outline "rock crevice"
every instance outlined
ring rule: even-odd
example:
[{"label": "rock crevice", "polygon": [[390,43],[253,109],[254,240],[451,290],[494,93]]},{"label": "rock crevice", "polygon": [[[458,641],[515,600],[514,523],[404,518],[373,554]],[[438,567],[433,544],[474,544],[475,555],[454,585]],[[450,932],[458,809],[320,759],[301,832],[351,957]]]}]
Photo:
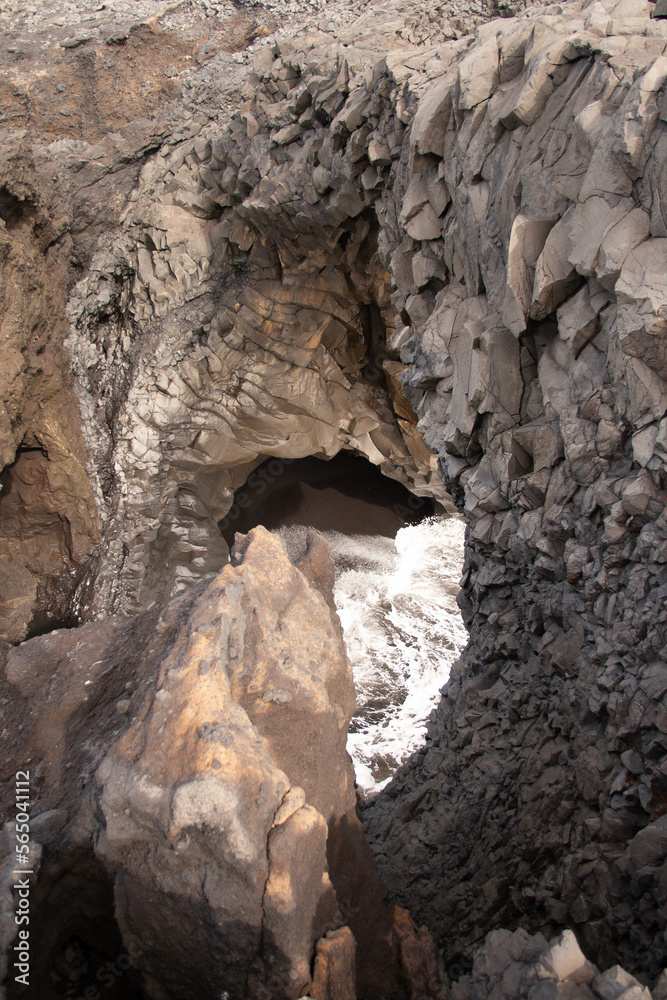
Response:
[{"label": "rock crevice", "polygon": [[[217,527],[238,487],[264,458],[330,457],[343,447],[357,451],[421,494],[455,501],[468,523],[460,605],[472,638],[431,718],[427,742],[365,813],[368,836],[390,894],[433,930],[450,964],[470,963],[475,946],[491,927],[552,936],[573,926],[588,960],[654,976],[665,963],[666,635],[667,243],[663,206],[667,144],[667,29],[659,10],[643,0],[582,0],[532,7],[515,17],[453,22],[390,1],[337,22],[335,41],[326,23],[278,34],[238,61],[238,103],[208,121],[190,114],[187,125],[123,183],[108,232],[88,248],[90,265],[68,298],[70,356],[82,409],[89,473],[84,496],[96,498],[102,541],[88,564],[86,614],[142,613],[182,590],[181,600],[224,565],[228,552]],[[293,782],[276,777],[265,827],[294,785],[308,797],[286,820],[317,854],[323,816],[332,882],[337,836],[325,804],[312,801],[307,766],[296,759]],[[281,720],[299,721],[282,681],[258,706],[236,674],[232,699],[258,729],[270,718],[272,753],[282,759]],[[35,602],[29,591],[5,636],[21,639]],[[224,820],[226,796],[196,786],[193,797]],[[288,880],[290,862],[275,833],[267,850]],[[88,559],[97,538],[88,518],[80,559]],[[156,695],[153,720],[134,738],[145,741],[165,710]],[[273,906],[263,838],[261,894]],[[8,234],[20,214],[12,201],[5,222]],[[244,838],[228,828],[242,863]],[[170,824],[187,822],[178,800]],[[284,933],[277,906],[270,934]],[[326,795],[339,796],[333,775]]]}]

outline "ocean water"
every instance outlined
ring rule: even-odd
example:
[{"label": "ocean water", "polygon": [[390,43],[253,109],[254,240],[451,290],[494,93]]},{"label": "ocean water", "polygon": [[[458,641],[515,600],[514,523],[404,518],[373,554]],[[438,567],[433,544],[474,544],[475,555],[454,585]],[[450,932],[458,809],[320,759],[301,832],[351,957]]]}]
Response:
[{"label": "ocean water", "polygon": [[[332,549],[336,567],[335,600],[354,674],[357,691],[357,712],[351,723],[347,747],[354,761],[358,784],[368,796],[380,790],[406,758],[423,743],[426,722],[454,663],[468,640],[456,601],[461,573],[464,525],[458,519],[434,516],[400,529],[394,539],[376,535],[348,535],[331,531],[322,531]],[[298,528],[283,528],[280,532],[289,544]]]}]

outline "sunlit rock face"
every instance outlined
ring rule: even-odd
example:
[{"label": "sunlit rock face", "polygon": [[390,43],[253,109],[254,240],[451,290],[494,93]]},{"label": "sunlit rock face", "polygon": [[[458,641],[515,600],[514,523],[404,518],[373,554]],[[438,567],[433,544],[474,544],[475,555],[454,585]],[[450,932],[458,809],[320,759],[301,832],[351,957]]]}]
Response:
[{"label": "sunlit rock face", "polygon": [[[5,736],[24,759],[43,761],[31,808],[36,837],[47,846],[38,885],[33,886],[35,930],[32,983],[47,992],[56,956],[75,932],[91,943],[89,926],[101,919],[84,881],[108,877],[119,931],[150,998],[267,996],[297,998],[309,992],[316,941],[329,931],[349,923],[360,947],[359,981],[370,994],[392,989],[391,922],[356,810],[353,767],[344,745],[355,702],[353,681],[331,595],[332,559],[322,538],[313,533],[298,564],[291,564],[282,541],[261,527],[242,539],[222,573],[161,608],[131,619],[118,617],[34,639],[9,652],[6,670],[13,710]],[[58,894],[57,885],[82,882],[79,893]]]},{"label": "sunlit rock face", "polygon": [[[69,306],[73,332],[68,341],[90,415],[88,444],[97,468],[108,467],[113,486],[106,507],[105,545],[96,581],[94,609],[136,611],[213,572],[226,560],[226,547],[216,526],[231,507],[233,493],[264,458],[332,457],[343,447],[356,451],[419,493],[444,497],[444,489],[396,377],[404,366],[390,359],[394,312],[389,299],[390,279],[377,254],[377,221],[342,217],[335,223],[306,216],[295,230],[283,215],[257,209],[260,232],[228,210],[220,220],[221,206],[235,199],[222,188],[244,187],[230,163],[238,157],[233,130],[217,142],[203,141],[184,157],[182,150],[160,162],[161,175],[142,191],[127,228],[132,242],[117,250],[121,271],[131,266],[132,280],[121,275],[111,254],[97,256],[92,275],[79,286]],[[112,431],[99,401],[115,411]]]},{"label": "sunlit rock face", "polygon": [[[317,20],[323,4],[253,7],[252,13],[223,3],[180,6],[149,0],[89,13],[83,29],[75,3],[63,10],[6,8],[0,14],[7,40],[0,45],[0,77],[8,89],[7,132],[0,138],[3,326],[0,427],[0,461],[4,469],[0,550],[10,570],[0,578],[0,644],[113,610],[135,612],[219,570],[229,556],[215,526],[255,464],[269,457],[329,456],[349,447],[423,495],[444,497],[444,489],[398,382],[403,366],[386,342],[394,323],[388,271],[377,259],[377,223],[343,218],[326,234],[317,229],[290,258],[281,259],[282,220],[258,242],[240,232],[230,253],[220,213],[236,201],[227,191],[245,180],[231,152],[239,128],[231,119],[244,100],[242,88],[254,86],[251,55],[238,52],[279,24],[292,32]],[[389,3],[371,32],[368,15],[361,35],[372,62],[389,46],[400,49],[474,26],[486,9],[464,11],[458,30],[417,10],[406,19],[405,35],[396,35],[395,4]],[[344,3],[331,23],[323,22],[324,39],[344,26],[352,38],[360,11]],[[278,89],[289,89],[287,72]]]},{"label": "sunlit rock face", "polygon": [[467,962],[488,927],[521,927],[550,936],[572,924],[589,959],[652,973],[665,961],[665,848],[661,831],[666,795],[665,548],[666,362],[664,174],[666,22],[643,0],[576,1],[470,27],[388,3],[328,26],[311,24],[258,45],[234,79],[236,102],[213,120],[184,113],[177,136],[144,161],[68,299],[69,350],[82,410],[88,474],[103,535],[78,594],[91,615],[140,611],[220,569],[228,555],[218,529],[236,490],[264,458],[328,457],[349,447],[423,494],[454,497],[469,523],[460,604],[472,637],[431,720],[429,739],[367,812],[367,828],[389,892],[435,931],[450,960]]}]

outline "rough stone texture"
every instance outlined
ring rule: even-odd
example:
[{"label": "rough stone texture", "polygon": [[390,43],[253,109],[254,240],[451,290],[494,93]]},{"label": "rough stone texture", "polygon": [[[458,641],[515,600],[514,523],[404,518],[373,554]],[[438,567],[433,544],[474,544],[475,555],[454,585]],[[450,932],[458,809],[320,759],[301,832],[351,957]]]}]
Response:
[{"label": "rough stone texture", "polygon": [[417,1000],[421,997],[430,997],[434,1000],[447,1000],[447,981],[441,956],[435,945],[432,937],[425,926],[417,928],[408,910],[394,905],[391,912],[394,933],[398,946],[398,955],[406,982],[406,992],[412,1000]]},{"label": "rough stone texture", "polygon": [[[16,702],[3,732],[17,759],[40,761],[33,784],[32,830],[44,852],[40,878],[32,897],[33,988],[49,981],[54,956],[72,934],[77,904],[53,905],[54,889],[94,860],[112,883],[115,914],[126,948],[142,943],[135,961],[148,995],[155,998],[241,996],[299,997],[309,990],[315,941],[349,917],[366,949],[359,965],[361,983],[372,993],[364,971],[366,964],[384,990],[391,989],[391,926],[370,858],[363,873],[365,894],[350,899],[348,873],[340,855],[359,856],[364,835],[356,813],[353,767],[345,749],[347,725],[354,708],[354,688],[339,625],[325,598],[289,560],[282,541],[259,527],[242,539],[222,573],[160,609],[132,619],[114,619],[34,639],[9,652],[6,671]],[[300,562],[314,580],[323,556],[317,536]],[[354,953],[340,973],[341,983],[355,970]]]},{"label": "rough stone texture", "polygon": [[345,927],[330,932],[318,942],[314,961],[313,978],[310,994],[313,1000],[356,1000],[355,976],[356,942],[349,928]]},{"label": "rough stone texture", "polygon": [[68,263],[61,241],[65,239],[67,220],[53,193],[54,183],[38,183],[32,151],[24,133],[8,136],[5,132],[0,138],[0,466],[2,472],[0,510],[0,641],[21,639],[32,619],[52,627],[67,618],[76,575],[100,538],[100,524],[86,470],[86,456],[78,412],[79,408],[62,342],[67,330],[65,311]]},{"label": "rough stone texture", "polygon": [[[333,12],[242,53],[214,65],[238,73],[228,88],[198,76],[211,120],[184,99],[167,142],[155,123],[123,147],[59,146],[64,172],[87,190],[97,175],[124,163],[128,170],[99,227],[80,235],[85,272],[68,299],[71,356],[84,417],[88,469],[104,536],[78,595],[91,613],[141,610],[219,569],[226,555],[215,529],[235,489],[263,456],[329,455],[350,446],[421,491],[442,495],[431,461],[436,452],[446,487],[469,519],[460,603],[472,637],[432,717],[428,740],[367,813],[367,829],[390,892],[435,933],[450,965],[470,961],[476,944],[491,925],[555,933],[574,925],[585,957],[604,968],[619,960],[631,973],[656,975],[667,957],[664,814],[667,800],[665,614],[667,404],[664,295],[667,30],[643,0],[578,0],[484,23],[481,9],[468,22],[392,0],[369,9]],[[585,982],[538,986],[548,996],[585,991]],[[89,219],[101,193],[81,198]]]},{"label": "rough stone texture", "polygon": [[512,933],[507,930],[493,931],[487,935],[483,945],[476,951],[471,974],[462,977],[452,984],[450,991],[451,1000],[513,1000],[520,997],[530,1000],[588,1000],[648,1000],[660,996],[660,984],[653,993],[639,981],[618,965],[602,973],[591,963],[586,960],[572,931],[568,930],[548,943],[541,933],[531,937],[523,928]]},{"label": "rough stone texture", "polygon": [[[290,65],[274,61],[279,45],[291,48],[292,19],[328,46],[342,32],[359,39],[372,62],[388,47],[404,51],[464,34],[489,13],[486,3],[454,4],[447,19],[423,8],[407,11],[395,0],[360,17],[358,3],[286,2],[241,7],[218,2],[168,4],[144,0],[89,12],[78,3],[3,6],[0,80],[7,134],[1,135],[4,305],[0,432],[0,466],[4,467],[0,550],[11,571],[0,579],[0,641],[10,642],[108,610],[137,611],[220,569],[228,555],[215,526],[254,464],[269,456],[333,455],[341,446],[359,450],[395,477],[446,503],[445,492],[408,404],[398,424],[385,387],[384,360],[398,355],[385,342],[394,325],[387,273],[377,260],[377,226],[337,218],[316,259],[306,244],[296,259],[280,260],[285,218],[257,244],[245,218],[233,227],[220,215],[254,184],[253,157],[288,149],[306,125],[292,122],[288,92],[300,114],[310,102]],[[255,87],[255,64],[266,67],[274,108],[276,143],[251,116],[247,132],[255,138],[252,154],[235,163],[239,122],[229,125],[232,114]],[[63,344],[67,298],[85,447]],[[371,135],[376,170],[386,165],[385,138]],[[309,198],[325,180],[321,170],[309,184]],[[268,35],[264,50],[252,40]]]},{"label": "rough stone texture", "polygon": [[[472,639],[431,719],[427,743],[367,812],[367,828],[389,890],[437,932],[450,963],[470,955],[474,940],[489,924],[551,929],[573,923],[587,955],[605,965],[618,958],[633,970],[658,971],[666,956],[661,818],[666,799],[664,695],[667,683],[665,612],[665,410],[664,226],[657,212],[664,127],[665,35],[661,23],[647,20],[648,8],[640,2],[617,17],[613,5],[567,6],[568,16],[539,12],[481,27],[466,56],[426,90],[414,117],[416,133],[404,142],[392,187],[385,190],[386,245],[398,291],[392,299],[412,320],[401,342],[405,386],[429,448],[438,450],[446,482],[469,522],[460,602]],[[442,178],[452,199],[444,212],[442,242],[407,243],[398,206],[416,171]],[[410,298],[420,294],[397,261],[429,246],[440,263],[441,284],[419,314]],[[443,144],[424,159],[425,116]]]},{"label": "rough stone texture", "polygon": [[[312,454],[331,458],[342,446],[357,450],[420,493],[446,499],[434,462],[415,428],[416,418],[405,401],[398,423],[385,388],[384,361],[398,355],[390,343],[395,324],[388,273],[377,252],[378,224],[366,210],[378,196],[377,184],[358,194],[355,185],[365,147],[351,148],[331,186],[335,142],[331,136],[319,154],[325,130],[350,91],[348,62],[342,63],[324,30],[306,41],[310,61],[318,60],[317,94],[310,93],[291,38],[257,51],[244,92],[255,95],[262,72],[266,83],[226,130],[208,126],[193,144],[180,145],[148,164],[123,221],[124,235],[94,257],[89,275],[77,288],[68,305],[72,332],[68,340],[87,414],[87,445],[96,470],[107,469],[113,488],[99,494],[105,527],[92,611],[115,609],[133,612],[165,598],[221,565],[226,553],[216,525],[230,507],[233,492],[264,457],[291,458]],[[355,58],[364,63],[393,26],[365,15],[339,33],[365,46]],[[365,111],[353,97],[339,127],[370,141]]]}]

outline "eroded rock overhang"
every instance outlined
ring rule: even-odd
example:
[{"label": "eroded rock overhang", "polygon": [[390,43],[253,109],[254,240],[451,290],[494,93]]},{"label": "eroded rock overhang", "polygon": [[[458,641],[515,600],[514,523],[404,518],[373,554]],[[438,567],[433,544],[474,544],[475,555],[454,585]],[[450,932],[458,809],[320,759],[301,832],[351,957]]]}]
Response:
[{"label": "eroded rock overhang", "polygon": [[[278,119],[300,116],[313,104],[305,70],[286,64],[271,47],[256,54],[256,65],[268,64],[262,110],[263,130],[249,110],[222,133],[210,128],[193,143],[166,153],[148,165],[124,220],[125,235],[94,258],[90,275],[78,286],[69,307],[72,330],[68,342],[79,378],[89,455],[105,530],[93,601],[94,612],[140,610],[220,568],[227,555],[217,524],[231,506],[233,493],[264,458],[331,457],[344,446],[358,452],[418,493],[447,501],[434,456],[425,447],[399,378],[404,368],[392,343],[396,322],[389,273],[377,247],[381,226],[374,208],[381,187],[358,194],[352,180],[343,180],[343,193],[333,193],[316,156],[344,158],[344,133],[332,123],[349,96],[351,70],[346,60],[331,51],[320,66],[332,94],[320,101],[321,116],[295,126],[294,140],[306,128],[310,137],[304,143],[290,142]],[[387,87],[382,112],[388,121],[396,117]],[[352,176],[358,176],[359,156],[352,153]],[[258,78],[252,75],[245,87],[254,94]]]},{"label": "eroded rock overhang", "polygon": [[481,26],[473,36],[409,48],[379,32],[370,16],[341,31],[338,47],[316,32],[294,36],[258,52],[243,106],[227,131],[206,125],[199,138],[147,163],[118,241],[100,254],[70,302],[70,339],[88,424],[87,445],[105,531],[95,610],[136,610],[213,568],[225,553],[211,548],[215,519],[260,455],[328,454],[352,446],[408,478],[417,490],[436,488],[407,415],[398,427],[377,388],[361,376],[361,341],[383,324],[408,371],[402,379],[428,449],[438,453],[445,486],[465,510],[469,525],[462,603],[472,641],[432,722],[429,742],[380,800],[368,824],[392,893],[411,902],[455,953],[465,954],[488,924],[577,925],[589,953],[650,969],[664,952],[662,850],[646,859],[634,838],[662,815],[665,798],[665,409],[665,231],[664,212],[666,30],[642,0],[543,7]]}]

